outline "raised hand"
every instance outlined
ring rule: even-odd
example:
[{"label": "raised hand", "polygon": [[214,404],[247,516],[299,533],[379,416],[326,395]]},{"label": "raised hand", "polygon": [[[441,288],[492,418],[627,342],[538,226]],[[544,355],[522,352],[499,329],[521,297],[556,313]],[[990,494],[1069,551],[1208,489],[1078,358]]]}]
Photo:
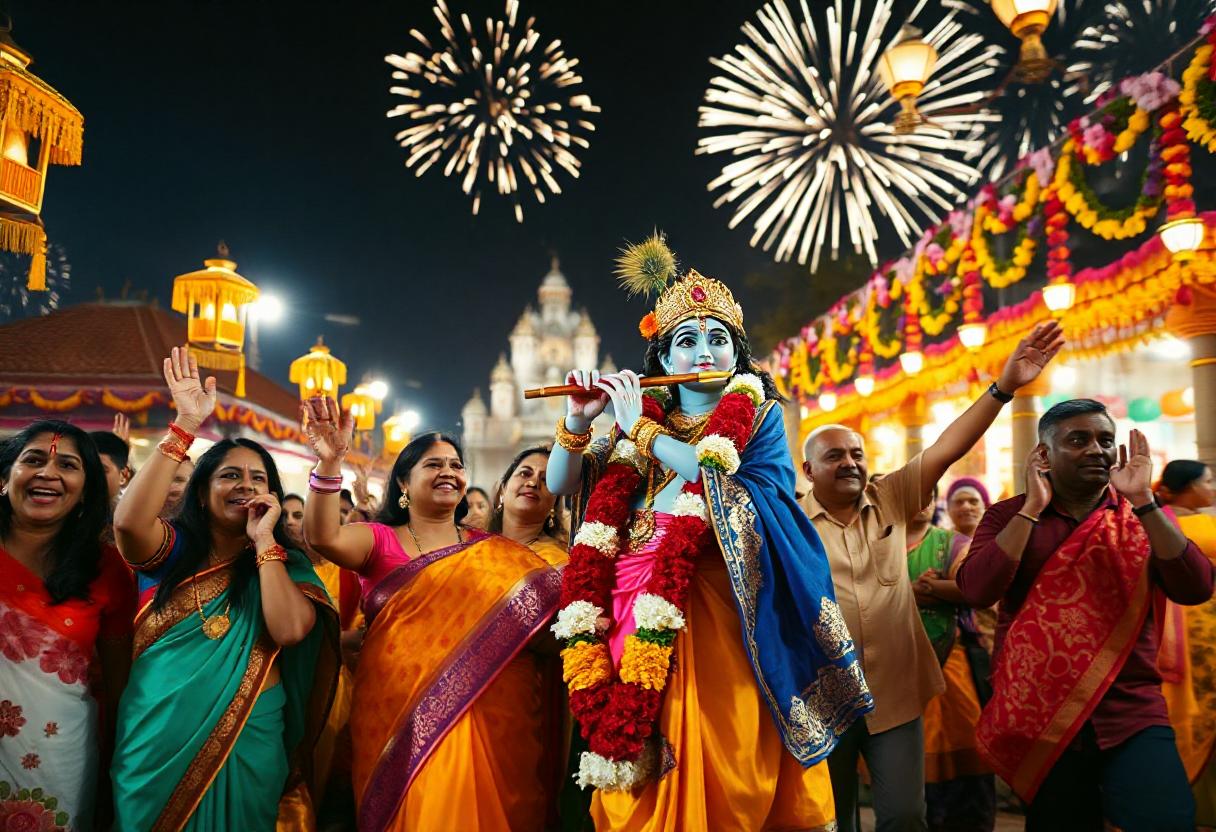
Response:
[{"label": "raised hand", "polygon": [[1053,320],[1036,326],[1029,335],[1022,339],[1009,357],[997,382],[998,389],[1006,393],[1011,393],[1037,378],[1050,360],[1057,354],[1064,344],[1064,337],[1059,323]]},{"label": "raised hand", "polygon": [[567,415],[589,426],[597,417],[603,413],[609,401],[607,393],[597,391],[596,387],[601,378],[598,370],[575,370],[568,372],[565,384],[575,384],[584,388],[585,393],[567,396]]},{"label": "raised hand", "polygon": [[1050,480],[1047,475],[1050,469],[1046,454],[1046,447],[1041,444],[1036,446],[1027,459],[1025,471],[1025,488],[1026,500],[1024,506],[1026,512],[1036,517],[1050,504],[1053,492]]},{"label": "raised hand", "polygon": [[351,445],[355,422],[350,413],[341,411],[336,401],[329,397],[312,397],[301,408],[301,420],[310,444],[320,460],[326,463],[340,463],[345,457]]},{"label": "raised hand", "polygon": [[605,392],[612,403],[617,425],[628,436],[643,413],[642,400],[642,393],[639,376],[630,370],[626,370],[601,377],[595,386]]},{"label": "raised hand", "polygon": [[370,465],[358,465],[354,467],[355,477],[352,486],[352,491],[355,498],[355,506],[361,508],[367,508],[371,506],[372,502],[368,484],[370,475]]},{"label": "raised hand", "polygon": [[208,377],[205,382],[201,381],[196,359],[186,346],[172,348],[170,357],[163,361],[164,376],[176,408],[175,424],[193,434],[214,411],[217,397],[215,377]]},{"label": "raised hand", "polygon": [[1136,507],[1148,504],[1153,498],[1151,487],[1152,465],[1147,439],[1140,430],[1131,429],[1128,444],[1119,446],[1118,462],[1110,471],[1110,484]]},{"label": "raised hand", "polygon": [[277,497],[273,494],[269,493],[255,496],[246,503],[247,515],[246,533],[249,540],[257,544],[268,545],[274,543],[274,530],[281,512],[281,507]]},{"label": "raised hand", "polygon": [[130,445],[130,420],[124,413],[116,413],[113,421],[112,432],[120,438],[126,444]]}]

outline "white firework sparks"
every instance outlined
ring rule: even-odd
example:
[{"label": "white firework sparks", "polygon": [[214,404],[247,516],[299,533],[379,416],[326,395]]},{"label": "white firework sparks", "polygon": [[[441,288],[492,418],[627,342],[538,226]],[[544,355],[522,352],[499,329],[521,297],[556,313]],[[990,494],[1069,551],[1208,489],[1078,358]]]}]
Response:
[{"label": "white firework sparks", "polygon": [[[938,220],[963,196],[962,188],[975,180],[977,171],[963,159],[978,148],[977,142],[962,137],[988,115],[954,112],[981,100],[980,83],[992,74],[992,48],[978,36],[964,32],[952,13],[940,19],[924,37],[940,54],[932,77],[917,103],[930,124],[909,135],[896,135],[892,125],[899,107],[884,88],[876,68],[893,37],[891,21],[894,0],[854,1],[848,22],[841,0],[825,9],[826,27],[819,31],[805,0],[800,0],[801,19],[796,19],[784,0],[772,0],[741,28],[747,39],[733,53],[710,62],[723,73],[710,81],[698,123],[712,132],[699,140],[697,153],[727,153],[733,158],[709,185],[711,192],[723,188],[714,205],[734,204],[731,228],[755,214],[751,244],[773,252],[775,258],[817,266],[825,246],[837,257],[846,231],[851,248],[876,263],[880,218],[909,246],[923,226]],[[925,6],[921,0],[910,20]]]},{"label": "white firework sparks", "polygon": [[581,164],[574,150],[590,146],[585,135],[595,130],[589,116],[600,111],[587,94],[577,91],[584,80],[575,70],[579,59],[568,57],[557,39],[542,48],[532,18],[517,28],[519,0],[506,0],[505,20],[485,19],[485,47],[467,14],[461,14],[457,28],[444,0],[439,0],[433,10],[440,24],[442,40],[437,48],[416,28],[410,33],[421,49],[385,57],[393,68],[391,93],[408,99],[388,112],[388,117],[405,117],[410,124],[395,136],[407,153],[406,164],[419,176],[438,164],[446,177],[459,177],[462,190],[473,197],[472,212],[478,214],[483,186],[514,202],[516,220],[523,221],[520,193],[528,189],[539,203],[545,203],[547,193],[560,194],[559,169],[577,179]]},{"label": "white firework sparks", "polygon": [[0,322],[47,314],[59,308],[61,302],[71,289],[71,264],[63,247],[52,242],[47,249],[46,291],[32,291],[27,288],[30,257],[6,252],[0,254]]}]

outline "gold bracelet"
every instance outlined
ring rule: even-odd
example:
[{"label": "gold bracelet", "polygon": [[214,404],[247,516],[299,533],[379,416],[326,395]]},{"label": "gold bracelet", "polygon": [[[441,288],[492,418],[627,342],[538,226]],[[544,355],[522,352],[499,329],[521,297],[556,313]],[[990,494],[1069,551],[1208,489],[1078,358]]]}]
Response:
[{"label": "gold bracelet", "polygon": [[1036,525],[1040,522],[1040,518],[1034,516],[1024,511],[1018,511],[1016,516],[1019,516],[1035,525]]},{"label": "gold bracelet", "polygon": [[288,556],[284,547],[279,544],[275,543],[262,552],[258,553],[255,558],[255,567],[259,568],[265,564],[273,561],[284,562],[288,560]]},{"label": "gold bracelet", "polygon": [[565,417],[560,417],[557,423],[555,438],[559,446],[571,453],[581,454],[590,444],[592,440],[593,428],[589,427],[586,432],[580,434],[569,431],[565,426]]},{"label": "gold bracelet", "polygon": [[635,424],[630,434],[630,438],[641,453],[650,459],[655,460],[653,449],[654,443],[660,435],[667,435],[667,431],[661,425],[647,417],[640,417]]}]

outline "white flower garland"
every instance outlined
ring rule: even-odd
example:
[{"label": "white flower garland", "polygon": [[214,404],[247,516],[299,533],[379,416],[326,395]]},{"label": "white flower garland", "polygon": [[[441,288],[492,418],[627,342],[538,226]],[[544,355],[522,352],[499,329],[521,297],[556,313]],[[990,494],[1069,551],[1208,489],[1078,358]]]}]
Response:
[{"label": "white flower garland", "polygon": [[673,516],[695,516],[708,523],[708,510],[704,499],[699,495],[691,494],[687,492],[681,492],[674,501],[671,512]]},{"label": "white flower garland", "polygon": [[719,467],[728,474],[733,474],[737,471],[741,464],[740,456],[734,444],[729,438],[716,434],[703,437],[697,444],[696,449],[698,461],[703,467],[708,462],[716,463],[715,467]]},{"label": "white flower garland", "polygon": [[588,750],[580,755],[579,770],[574,778],[581,788],[591,787],[608,791],[626,791],[647,780],[655,767],[657,756],[651,743],[647,743],[645,750],[637,761],[622,761],[616,762]]},{"label": "white flower garland", "polygon": [[596,549],[607,557],[614,557],[619,549],[617,530],[611,526],[598,522],[587,522],[581,525],[575,539],[575,544],[584,544]]},{"label": "white flower garland", "polygon": [[734,375],[724,391],[724,395],[732,393],[744,393],[750,398],[755,406],[759,407],[765,401],[765,394],[763,384],[759,377],[754,374],[746,373]]},{"label": "white flower garland", "polygon": [[576,600],[559,611],[556,622],[552,625],[551,630],[558,639],[566,640],[581,634],[594,635],[598,626],[598,620],[604,615],[604,611],[598,606],[583,600]]},{"label": "white flower garland", "polygon": [[679,608],[660,596],[642,592],[634,601],[633,610],[634,619],[639,629],[658,630],[682,630],[685,626],[685,620]]}]

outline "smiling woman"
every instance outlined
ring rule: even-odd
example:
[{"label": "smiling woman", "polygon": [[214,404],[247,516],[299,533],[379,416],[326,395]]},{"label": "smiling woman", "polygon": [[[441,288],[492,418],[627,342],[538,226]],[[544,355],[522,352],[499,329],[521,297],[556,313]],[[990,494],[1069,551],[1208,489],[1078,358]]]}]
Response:
[{"label": "smiling woman", "polygon": [[[354,781],[361,831],[431,828],[440,817],[444,828],[498,830],[545,829],[558,784],[550,777],[562,745],[547,734],[553,726],[541,706],[554,694],[543,667],[548,657],[527,648],[556,610],[564,551],[527,547],[508,538],[464,526],[467,482],[459,441],[441,433],[423,433],[402,449],[391,470],[384,506],[376,523],[340,525],[336,479],[352,439],[353,421],[332,399],[314,399],[308,403],[307,433],[320,462],[311,478],[304,525],[309,543],[327,559],[359,573],[368,628],[357,668],[351,718]],[[527,503],[525,492],[538,493],[536,466],[545,460],[533,456],[520,459],[519,474],[532,462],[512,494]]]},{"label": "smiling woman", "polygon": [[[0,708],[0,828],[105,828],[109,807],[96,805],[98,775],[109,763],[103,750],[112,747],[103,730],[112,734],[113,714],[130,666],[131,621],[135,605],[135,589],[117,551],[100,543],[109,510],[105,475],[94,444],[82,430],[60,421],[36,422],[0,446],[0,651],[5,669]],[[100,688],[89,685],[98,675],[103,683]]]},{"label": "smiling woman", "polygon": [[326,717],[338,670],[337,612],[303,552],[292,549],[281,519],[282,486],[273,459],[259,444],[245,439],[222,439],[198,459],[172,523],[157,517],[194,434],[215,405],[215,379],[202,384],[194,357],[176,347],[164,368],[178,415],[154,457],[137,474],[114,513],[119,548],[139,577],[140,607],[135,623],[134,665],[119,711],[116,760],[113,773],[117,826],[121,830],[266,829],[274,826],[281,805],[296,807],[304,762]]}]

